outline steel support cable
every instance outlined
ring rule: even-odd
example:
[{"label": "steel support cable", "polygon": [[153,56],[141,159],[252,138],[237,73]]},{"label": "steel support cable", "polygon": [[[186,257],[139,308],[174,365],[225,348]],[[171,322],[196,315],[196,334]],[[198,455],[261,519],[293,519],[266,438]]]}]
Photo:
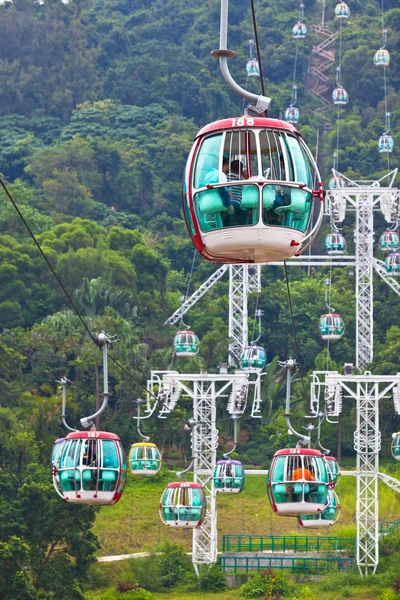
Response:
[{"label": "steel support cable", "polygon": [[[185,301],[186,301],[187,297],[188,299],[192,276],[194,268],[194,265],[197,253],[197,251],[195,248],[193,255],[193,256],[190,273],[189,274],[187,286],[186,290]],[[172,356],[172,358],[171,363],[169,368],[172,369],[174,363],[175,355],[175,351]],[[183,324],[183,314],[181,314],[181,317],[179,323],[179,328],[180,330]]]},{"label": "steel support cable", "polygon": [[[337,121],[336,144],[336,170],[339,170],[339,152],[340,130],[340,106],[338,103],[337,108]],[[341,71],[342,49],[342,19],[340,19],[339,40],[339,63],[337,79],[336,83],[341,88]]]},{"label": "steel support cable", "polygon": [[287,265],[286,260],[283,261],[284,265],[285,275],[287,291],[289,310],[290,314],[291,324],[295,354],[297,364],[300,369],[300,365],[298,349],[296,332],[294,320],[293,309],[290,288],[288,274]]},{"label": "steel support cable", "polygon": [[[91,332],[60,278],[51,264],[46,255],[24,217],[8,189],[2,177],[0,175],[0,183],[6,195],[12,204],[23,223],[33,241],[59,285],[70,304],[83,326],[86,332],[97,346],[96,338]],[[142,384],[116,359],[109,355],[109,359],[113,362],[138,385],[156,400],[160,401],[155,395],[148,391],[146,387]]]},{"label": "steel support cable", "polygon": [[[387,93],[387,87],[386,70],[386,66],[387,65],[383,64],[384,91],[385,116],[385,124],[386,132],[388,132],[390,128],[388,121],[388,116]],[[382,0],[381,4],[382,20],[382,32],[383,44],[382,48],[386,46],[386,33],[384,19],[384,0]],[[387,152],[387,169],[389,174],[390,166],[390,154],[391,153]]]},{"label": "steel support cable", "polygon": [[265,96],[265,91],[263,78],[260,49],[259,46],[257,26],[256,19],[256,14],[254,6],[254,0],[250,0],[251,4],[252,19],[253,23],[254,35],[256,47],[257,54],[257,58],[259,65],[260,80],[262,95]]}]

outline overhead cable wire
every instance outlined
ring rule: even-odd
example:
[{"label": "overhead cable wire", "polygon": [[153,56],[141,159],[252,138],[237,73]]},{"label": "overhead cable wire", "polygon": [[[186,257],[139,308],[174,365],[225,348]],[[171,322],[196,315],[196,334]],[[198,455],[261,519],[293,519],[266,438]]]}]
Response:
[{"label": "overhead cable wire", "polygon": [[[191,284],[192,276],[194,268],[195,261],[197,253],[197,251],[195,248],[193,255],[193,256],[190,273],[189,274],[187,286],[184,301],[189,297],[189,292]],[[181,313],[181,315],[179,323],[179,329],[181,329],[184,324],[183,321],[183,313]],[[171,362],[169,368],[172,369],[174,362],[175,357],[175,353],[173,353]]]},{"label": "overhead cable wire", "polygon": [[[96,338],[92,333],[75,304],[70,294],[69,294],[62,281],[51,264],[42,248],[21,212],[17,204],[8,189],[2,177],[0,175],[0,184],[24,225],[29,234],[40,253],[59,285],[67,299],[84,328],[86,332],[97,346]],[[153,394],[142,384],[116,359],[109,354],[109,359],[113,362],[140,387],[144,390],[157,401],[160,400]]]},{"label": "overhead cable wire", "polygon": [[258,37],[257,24],[256,22],[257,18],[255,9],[254,4],[254,0],[250,0],[251,4],[251,8],[253,25],[255,43],[256,45],[257,57],[259,65],[260,80],[262,95],[265,96],[265,90],[263,78],[260,49]]},{"label": "overhead cable wire", "polygon": [[[383,67],[384,91],[385,118],[385,127],[386,133],[389,131],[390,127],[388,108],[387,97],[387,84],[386,69],[386,65],[384,62]],[[385,48],[386,44],[386,32],[384,18],[384,0],[381,1],[382,25],[382,39],[383,43],[382,48]],[[388,174],[390,169],[390,154],[391,153],[387,152],[387,168]]]}]

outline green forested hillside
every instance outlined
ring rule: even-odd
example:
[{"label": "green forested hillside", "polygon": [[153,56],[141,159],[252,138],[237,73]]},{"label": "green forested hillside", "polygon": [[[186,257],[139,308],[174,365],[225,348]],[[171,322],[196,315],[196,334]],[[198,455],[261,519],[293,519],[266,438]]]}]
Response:
[{"label": "green forested hillside", "polygon": [[[242,101],[227,88],[210,53],[219,43],[219,2],[212,0],[197,4],[174,0],[72,0],[67,4],[57,0],[16,0],[0,3],[0,171],[28,224],[92,332],[103,330],[120,338],[112,354],[126,370],[110,363],[110,401],[101,426],[119,433],[126,447],[138,439],[133,415],[151,369],[167,369],[173,362],[171,343],[174,328],[163,323],[181,304],[216,268],[194,254],[181,213],[181,181],[186,158],[198,128],[215,119],[241,114]],[[101,357],[26,230],[4,191],[0,192],[0,511],[0,600],[51,598],[79,599],[98,544],[91,530],[96,511],[63,505],[50,484],[48,460],[53,440],[62,435],[60,398],[55,381],[65,374],[72,382],[68,389],[68,420],[74,425],[94,408]],[[381,3],[377,0],[351,0],[351,19],[343,25],[342,80],[351,100],[340,112],[339,170],[348,176],[373,179],[387,173],[387,158],[377,152],[377,140],[384,130],[385,114],[382,71],[373,65],[373,55],[381,44]],[[244,462],[267,467],[274,450],[287,444],[283,402],[285,384],[273,358],[293,355],[294,348],[283,268],[263,268],[261,294],[249,303],[249,331],[253,332],[255,305],[264,312],[260,342],[267,350],[271,368],[264,384],[263,420],[242,419],[239,450]],[[298,0],[258,0],[257,17],[266,94],[272,97],[270,116],[279,118],[291,100],[295,47],[290,31],[298,16]],[[289,272],[302,376],[294,385],[295,420],[306,411],[309,371],[327,365],[327,348],[317,335],[318,316],[325,311],[325,270]],[[202,341],[199,356],[181,361],[179,371],[215,370],[226,358],[228,343],[228,280],[223,278],[184,317]],[[302,113],[299,129],[314,151],[319,130],[318,162],[327,183],[337,142],[336,110],[327,113],[333,127],[327,131],[314,112],[321,106],[310,92],[307,74],[312,47],[322,40],[312,31],[300,45],[297,67],[298,105]],[[370,370],[381,373],[398,373],[400,307],[396,296],[383,281],[375,281],[375,358]],[[397,167],[400,144],[400,9],[397,0],[385,0],[385,18],[391,63],[387,73],[388,102],[395,148],[388,167]],[[340,369],[344,361],[355,361],[354,279],[345,269],[334,271],[332,304],[346,322],[345,337],[330,347],[330,367]],[[183,401],[167,421],[152,419],[144,428],[169,457],[182,460],[191,454],[183,420],[191,415],[189,403]],[[238,54],[229,62],[234,79],[244,86],[249,39],[254,36],[249,5],[231,0],[229,46]],[[353,461],[354,405],[345,402],[341,450],[346,461]],[[383,454],[388,457],[391,432],[400,426],[389,400],[382,402],[381,423]],[[221,403],[218,408],[221,449],[230,442],[233,430]],[[306,25],[321,23],[321,2],[305,0]],[[335,2],[326,2],[325,21],[334,32],[339,28],[334,18]],[[324,446],[336,448],[336,429],[323,425]],[[314,254],[323,254],[323,239],[330,226],[326,223],[313,247]],[[352,216],[344,222],[344,233],[352,253]],[[385,228],[383,217],[376,216],[376,234]],[[248,88],[259,93],[259,81],[248,80]],[[335,66],[328,75],[335,86]]]}]

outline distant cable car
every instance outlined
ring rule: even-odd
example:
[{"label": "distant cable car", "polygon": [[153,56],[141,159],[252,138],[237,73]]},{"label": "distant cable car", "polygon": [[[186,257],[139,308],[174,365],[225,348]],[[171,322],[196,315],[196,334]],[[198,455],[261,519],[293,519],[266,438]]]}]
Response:
[{"label": "distant cable car", "polygon": [[335,14],[336,18],[349,18],[350,14],[350,10],[347,4],[343,2],[336,4],[335,10]]},{"label": "distant cable car", "polygon": [[391,450],[392,454],[395,459],[395,460],[400,462],[400,432],[398,432],[392,434],[392,439]]},{"label": "distant cable car", "polygon": [[311,529],[324,528],[332,526],[337,522],[340,514],[340,506],[338,498],[334,490],[330,489],[328,493],[327,505],[321,513],[304,515],[298,517],[299,524],[304,528]]},{"label": "distant cable car", "polygon": [[194,356],[198,353],[199,349],[199,342],[198,338],[194,332],[187,330],[182,331],[178,331],[175,336],[174,341],[174,352],[177,357],[187,357]]},{"label": "distant cable car", "polygon": [[387,49],[383,48],[381,48],[375,53],[374,58],[374,64],[378,66],[389,66],[390,60],[390,55]]},{"label": "distant cable car", "polygon": [[329,478],[325,458],[321,451],[313,449],[290,448],[281,450],[275,453],[272,464],[267,477],[267,490],[272,509],[277,514],[283,516],[300,516],[308,514],[317,514],[324,510],[328,495],[329,483]]},{"label": "distant cable car", "polygon": [[329,233],[325,239],[325,249],[328,255],[340,255],[344,253],[346,249],[346,242],[344,236],[340,233]]},{"label": "distant cable car", "polygon": [[399,237],[396,231],[386,231],[379,237],[379,245],[380,249],[384,252],[392,252],[399,248]]},{"label": "distant cable car", "polygon": [[246,65],[246,70],[248,78],[249,77],[260,77],[260,72],[258,60],[256,59],[250,58],[252,59],[249,59]]},{"label": "distant cable car", "polygon": [[287,122],[294,124],[294,125],[298,123],[300,119],[300,112],[298,108],[294,106],[290,106],[285,110],[284,119]]},{"label": "distant cable car", "polygon": [[400,277],[400,252],[394,252],[396,253],[389,254],[385,261],[386,265],[386,272],[392,276]]},{"label": "distant cable car", "polygon": [[347,104],[349,100],[349,96],[347,92],[344,87],[338,87],[333,90],[332,95],[333,103],[336,105],[345,105]]},{"label": "distant cable car", "polygon": [[337,189],[341,189],[347,187],[347,184],[344,178],[340,176],[334,176],[330,178],[328,186],[330,190]]},{"label": "distant cable car", "polygon": [[320,336],[324,341],[332,340],[336,340],[340,339],[343,335],[345,330],[344,323],[342,319],[339,314],[329,313],[321,316],[319,322],[319,330]]},{"label": "distant cable car", "polygon": [[185,528],[196,528],[202,525],[206,512],[206,499],[202,487],[199,483],[187,482],[171,482],[164,491],[160,500],[159,507],[160,518],[166,526]]},{"label": "distant cable car", "polygon": [[267,358],[266,353],[264,348],[257,346],[247,346],[243,352],[241,359],[241,370],[250,370],[254,369],[261,370],[265,367],[267,362]]},{"label": "distant cable car", "polygon": [[131,445],[128,460],[129,467],[132,475],[137,476],[150,476],[155,475],[160,471],[161,465],[161,457],[157,447],[155,444],[147,442],[140,442]]},{"label": "distant cable car", "polygon": [[261,263],[284,259],[301,252],[318,231],[322,215],[314,223],[310,217],[315,208],[314,202],[320,203],[321,209],[324,193],[320,177],[313,157],[294,126],[286,122],[267,118],[245,116],[216,122],[206,126],[197,135],[186,166],[184,186],[183,207],[186,223],[196,249],[207,260],[217,263]]},{"label": "distant cable car", "polygon": [[391,135],[385,134],[383,134],[383,135],[379,137],[378,146],[378,151],[381,153],[390,153],[393,151],[394,147],[394,141]]},{"label": "distant cable car", "polygon": [[113,433],[98,431],[78,431],[68,434],[57,453],[53,467],[53,483],[58,494],[64,499],[71,503],[77,504],[106,505],[116,503],[122,494],[126,480],[126,462],[122,445],[119,436]]},{"label": "distant cable car", "polygon": [[62,443],[65,441],[65,438],[60,438],[56,440],[55,441],[53,444],[50,457],[50,464],[52,465],[57,455]]},{"label": "distant cable car", "polygon": [[213,479],[216,492],[227,493],[239,493],[243,490],[245,478],[245,475],[242,463],[237,460],[225,459],[217,462],[214,473]]},{"label": "distant cable car", "polygon": [[292,34],[293,38],[298,39],[302,39],[306,38],[307,32],[307,28],[305,24],[299,21],[294,26],[292,30]]},{"label": "distant cable car", "polygon": [[325,457],[327,464],[328,470],[332,478],[332,480],[335,486],[338,485],[341,473],[340,472],[340,468],[338,463],[335,457],[330,455],[326,455]]}]

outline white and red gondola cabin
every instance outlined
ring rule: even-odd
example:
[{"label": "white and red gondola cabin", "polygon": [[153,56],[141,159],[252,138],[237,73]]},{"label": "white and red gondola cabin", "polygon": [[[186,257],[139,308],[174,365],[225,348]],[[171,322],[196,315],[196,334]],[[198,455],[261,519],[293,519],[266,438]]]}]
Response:
[{"label": "white and red gondola cabin", "polygon": [[327,499],[330,482],[326,464],[325,457],[321,451],[314,449],[290,448],[277,451],[274,456],[267,478],[267,490],[272,509],[276,513],[281,516],[297,516],[320,513],[324,510]]},{"label": "white and red gondola cabin", "polygon": [[107,505],[114,504],[120,499],[125,485],[127,466],[123,447],[118,435],[109,432],[97,431],[79,431],[68,434],[59,449],[53,463],[53,484],[58,494],[67,501],[74,504]]},{"label": "white and red gondola cabin", "polygon": [[160,517],[164,524],[171,527],[188,528],[196,528],[201,527],[205,517],[206,511],[206,500],[202,485],[194,482],[179,481],[170,483],[164,491],[160,500],[159,507],[159,511]]},{"label": "white and red gondola cabin", "polygon": [[324,192],[316,164],[308,148],[296,128],[290,123],[270,118],[245,116],[214,122],[203,128],[197,135],[186,165],[183,190],[183,208],[187,227],[195,247],[204,258],[215,263],[262,263],[284,259],[302,252],[305,246],[317,234],[322,216],[322,204]]}]

